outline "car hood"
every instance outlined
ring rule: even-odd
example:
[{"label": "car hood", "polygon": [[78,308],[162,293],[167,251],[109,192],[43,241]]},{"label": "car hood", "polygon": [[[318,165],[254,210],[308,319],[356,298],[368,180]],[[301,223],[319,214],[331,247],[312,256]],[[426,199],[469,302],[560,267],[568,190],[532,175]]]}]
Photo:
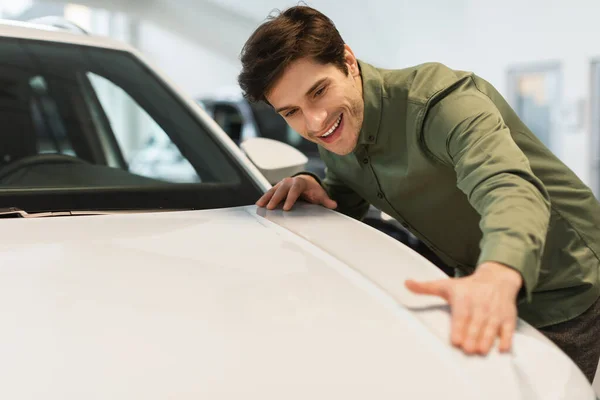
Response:
[{"label": "car hood", "polygon": [[269,211],[251,206],[231,209],[105,216],[91,216],[1,220],[3,239],[0,245],[0,310],[1,398],[14,399],[237,399],[241,398],[280,399],[399,399],[552,399],[595,398],[584,377],[561,351],[525,323],[520,322],[511,355],[493,352],[487,357],[467,356],[449,346],[449,311],[441,299],[410,294],[403,286],[404,279],[440,279],[446,275],[404,245],[361,223],[323,208],[299,204],[293,212]]}]

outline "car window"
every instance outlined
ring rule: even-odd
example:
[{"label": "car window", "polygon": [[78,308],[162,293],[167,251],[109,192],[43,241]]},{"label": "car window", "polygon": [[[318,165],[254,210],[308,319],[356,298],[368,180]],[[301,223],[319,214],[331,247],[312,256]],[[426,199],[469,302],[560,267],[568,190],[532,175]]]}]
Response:
[{"label": "car window", "polygon": [[31,89],[31,117],[38,149],[38,153],[42,154],[53,153],[57,153],[77,156],[72,144],[66,133],[65,123],[59,111],[54,98],[48,92],[48,87],[46,81],[43,76],[33,76],[29,81],[29,85]]},{"label": "car window", "polygon": [[[38,189],[67,192],[101,190],[108,202],[107,193],[122,194],[125,190],[148,195],[117,202],[128,203],[130,208],[151,206],[153,195],[157,203],[167,208],[174,197],[179,197],[172,206],[179,207],[184,203],[200,208],[210,203],[211,207],[252,203],[260,193],[256,183],[192,111],[147,67],[127,52],[67,44],[7,38],[0,38],[0,127],[0,196],[6,197],[10,190],[37,190],[36,197],[44,192]],[[72,203],[84,209],[86,204],[73,198]],[[175,190],[173,185],[185,185]],[[98,208],[101,200],[93,204]]]},{"label": "car window", "polygon": [[[145,110],[141,107],[121,88],[105,78],[89,71],[87,76],[91,83],[98,98],[101,107],[106,114],[129,171],[139,175],[174,182],[200,182],[201,178],[188,160],[184,157],[168,135]],[[90,108],[98,107],[98,103],[90,102]],[[126,117],[122,113],[127,113]]]},{"label": "car window", "polygon": [[232,105],[228,104],[224,104],[216,103],[212,111],[212,115],[215,120],[220,126],[232,139],[236,144],[240,144],[243,125],[243,117],[238,109]]}]

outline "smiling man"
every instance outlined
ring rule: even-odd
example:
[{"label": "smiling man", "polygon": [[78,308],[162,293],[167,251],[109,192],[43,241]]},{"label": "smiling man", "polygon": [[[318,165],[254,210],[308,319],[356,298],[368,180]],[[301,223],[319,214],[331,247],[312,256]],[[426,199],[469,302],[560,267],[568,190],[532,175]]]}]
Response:
[{"label": "smiling man", "polygon": [[[343,70],[332,64],[322,65],[309,58],[302,58],[293,63],[284,71],[278,83],[269,94],[269,101],[272,105],[283,104],[283,106],[276,106],[276,111],[285,118],[289,125],[298,132],[303,132],[303,136],[320,145],[330,152],[340,155],[345,155],[354,150],[363,120],[363,111],[362,88],[360,75],[356,62],[352,65],[353,71],[348,75],[342,74]],[[344,46],[344,51],[354,60],[352,52],[348,46]],[[299,89],[304,87],[309,88],[303,93]]]},{"label": "smiling man", "polygon": [[431,282],[405,282],[412,292],[443,297],[451,305],[452,327],[451,342],[468,353],[487,354],[498,337],[500,351],[510,350],[517,314],[541,330],[576,362],[591,382],[596,370],[600,353],[600,204],[576,175],[553,155],[522,122],[498,92],[489,83],[474,74],[431,63],[400,70],[382,70],[358,60],[328,17],[311,8],[299,5],[269,18],[249,39],[242,52],[242,70],[238,83],[250,101],[267,101],[300,135],[316,143],[327,168],[324,182],[307,173],[284,179],[257,201],[258,206],[272,209],[283,203],[284,210],[290,210],[299,197],[360,219],[371,204],[393,216],[436,252],[445,263],[456,268],[458,278]]}]

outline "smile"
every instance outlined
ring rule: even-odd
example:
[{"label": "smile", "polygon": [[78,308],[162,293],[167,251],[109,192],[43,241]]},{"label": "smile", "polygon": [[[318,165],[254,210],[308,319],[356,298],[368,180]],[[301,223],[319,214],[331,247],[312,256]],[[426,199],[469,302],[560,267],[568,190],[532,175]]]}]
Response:
[{"label": "smile", "polygon": [[325,138],[329,136],[335,132],[340,123],[342,118],[342,114],[340,114],[340,115],[336,121],[330,129],[324,134],[319,137],[321,138]]}]

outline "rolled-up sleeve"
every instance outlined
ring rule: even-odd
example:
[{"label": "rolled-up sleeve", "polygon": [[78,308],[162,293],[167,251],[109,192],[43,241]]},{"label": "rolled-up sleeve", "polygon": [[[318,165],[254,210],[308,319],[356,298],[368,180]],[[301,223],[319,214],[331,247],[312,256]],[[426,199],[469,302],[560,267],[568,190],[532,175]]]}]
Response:
[{"label": "rolled-up sleeve", "polygon": [[544,185],[532,172],[527,158],[515,142],[498,109],[488,97],[474,87],[470,89],[463,88],[457,93],[450,93],[428,110],[423,127],[424,143],[431,153],[442,162],[452,166],[456,172],[457,186],[467,197],[469,202],[481,216],[480,227],[483,235],[480,245],[478,264],[488,261],[499,262],[520,272],[524,281],[524,292],[527,300],[531,301],[531,294],[537,283],[550,216],[550,200]]}]

